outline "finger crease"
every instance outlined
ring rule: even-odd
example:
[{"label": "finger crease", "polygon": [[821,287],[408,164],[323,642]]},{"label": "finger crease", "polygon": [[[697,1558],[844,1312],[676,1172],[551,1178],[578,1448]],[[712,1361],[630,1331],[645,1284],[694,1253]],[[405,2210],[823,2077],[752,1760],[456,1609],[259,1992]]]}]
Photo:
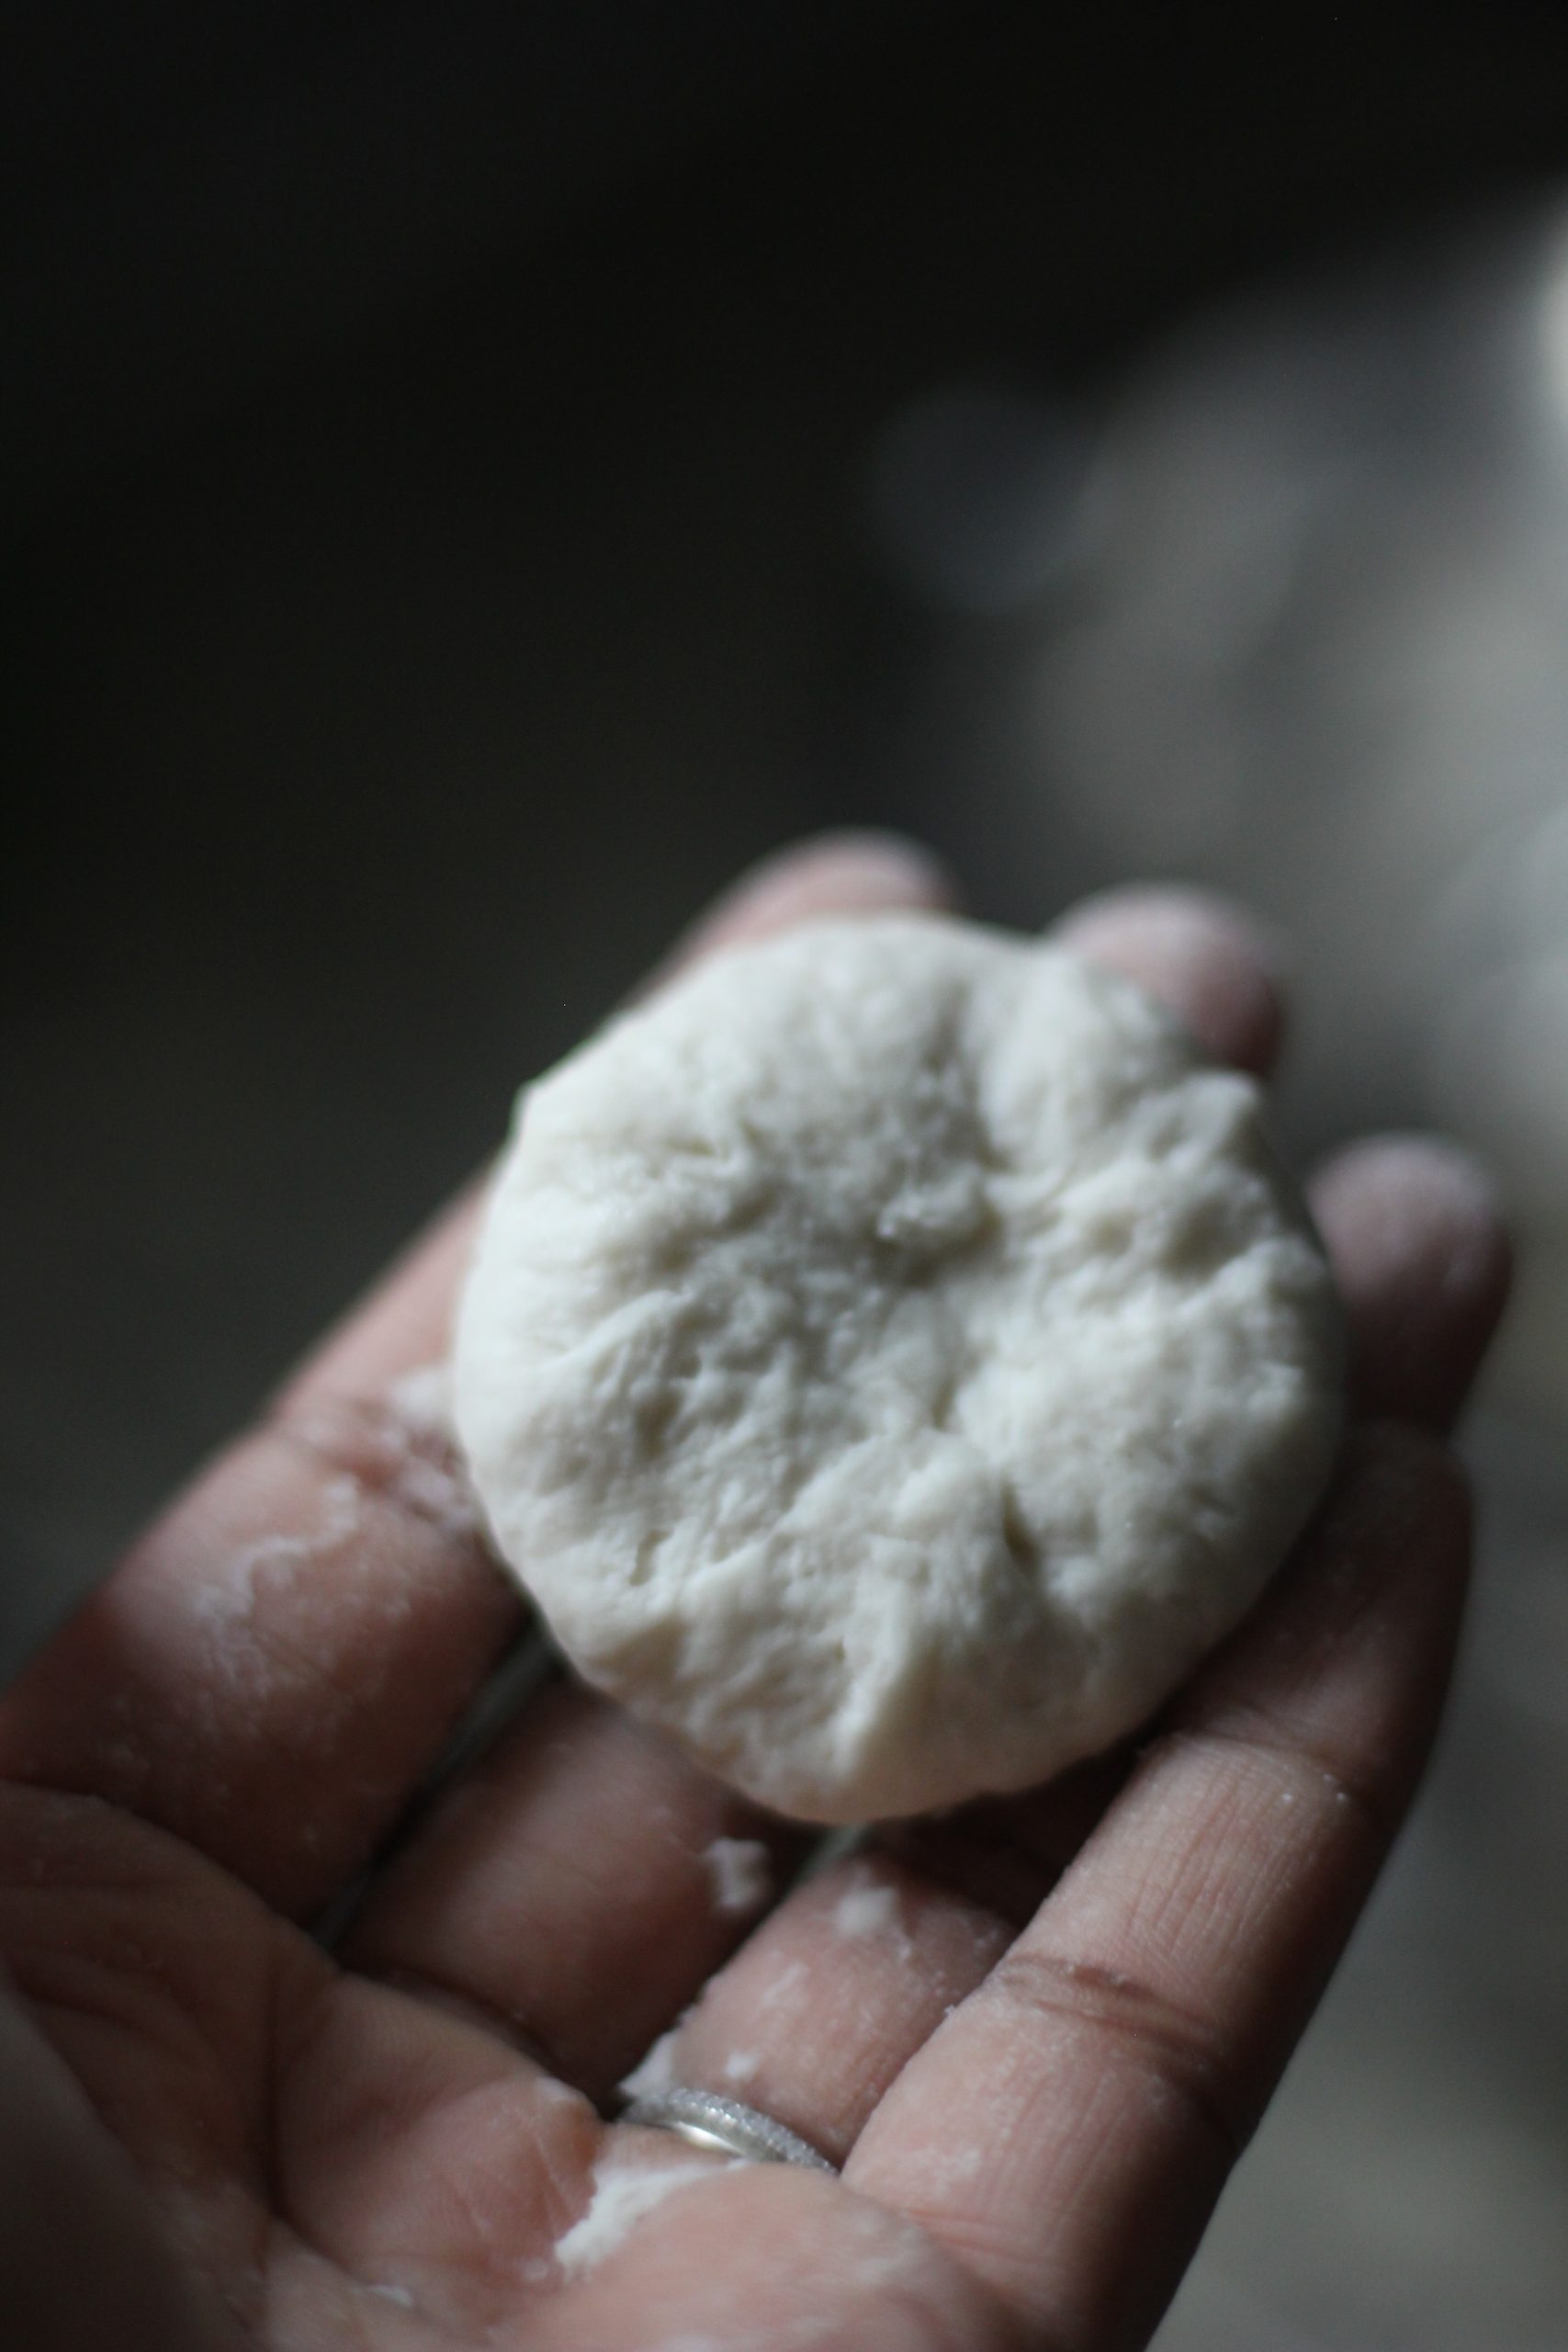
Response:
[{"label": "finger crease", "polygon": [[1200,2018],[1142,1981],[1106,1966],[1015,1945],[998,1963],[980,1995],[1021,2010],[1031,2019],[1053,2018],[1095,2040],[1119,2045],[1145,2073],[1180,2100],[1208,2137],[1217,2144],[1228,2169],[1243,2153],[1255,2120],[1229,2093],[1234,2074],[1213,2030]]}]

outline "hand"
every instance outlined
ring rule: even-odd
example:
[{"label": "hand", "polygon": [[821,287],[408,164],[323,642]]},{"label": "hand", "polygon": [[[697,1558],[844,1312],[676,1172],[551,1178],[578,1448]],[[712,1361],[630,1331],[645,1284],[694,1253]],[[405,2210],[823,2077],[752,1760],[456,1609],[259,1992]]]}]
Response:
[{"label": "hand", "polygon": [[[17,2345],[197,2352],[527,2346],[529,2352],[763,2352],[804,2343],[872,2352],[1104,2352],[1145,2343],[1349,1930],[1411,1794],[1440,1705],[1465,1582],[1466,1500],[1437,1439],[1461,1402],[1503,1300],[1506,1254],[1483,1187],[1456,1156],[1416,1142],[1359,1147],[1326,1169],[1312,1194],[1352,1317],[1358,1427],[1330,1499],[1251,1619],[1185,1688],[1144,1744],[1032,1794],[901,1829],[750,1917],[715,1901],[714,1841],[756,1840],[778,1884],[805,1846],[582,1690],[549,1684],[375,1880],[341,1952],[329,1956],[305,1928],[378,1848],[519,1622],[519,1604],[482,1553],[448,1467],[387,1401],[400,1376],[441,1356],[472,1208],[461,1204],[328,1341],[261,1425],[202,1476],[11,1692],[0,1717],[0,1942],[24,2005],[4,2021],[0,2154],[14,2251],[0,2258],[0,2331]],[[1263,1069],[1279,1030],[1274,991],[1248,930],[1210,901],[1151,892],[1097,901],[1064,927],[1077,946],[1162,994],[1221,1056]],[[594,2105],[694,2001],[667,2051],[676,2079],[743,2097],[841,2162],[842,2181],[787,2166],[729,2166],[661,2133],[602,2123]],[[848,839],[794,853],[737,892],[685,953],[820,911],[940,902],[942,885],[914,854]],[[665,2193],[598,2262],[564,2268],[554,2249],[600,2188],[644,2166]]]}]

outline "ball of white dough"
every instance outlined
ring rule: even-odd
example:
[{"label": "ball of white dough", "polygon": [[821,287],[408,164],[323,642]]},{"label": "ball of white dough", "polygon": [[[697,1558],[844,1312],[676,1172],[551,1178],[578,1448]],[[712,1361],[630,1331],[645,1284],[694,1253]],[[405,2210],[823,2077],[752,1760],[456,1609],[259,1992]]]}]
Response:
[{"label": "ball of white dough", "polygon": [[1340,1424],[1340,1324],[1323,1254],[1261,1132],[1257,1086],[1206,1066],[1184,1033],[1130,986],[1050,947],[936,917],[823,922],[715,958],[606,1029],[525,1092],[460,1307],[456,1360],[457,1427],[497,1544],[581,1673],[750,1795],[792,1815],[833,1822],[908,1814],[1032,1784],[1132,1729],[1249,1605],[1303,1522],[1325,1479]]}]

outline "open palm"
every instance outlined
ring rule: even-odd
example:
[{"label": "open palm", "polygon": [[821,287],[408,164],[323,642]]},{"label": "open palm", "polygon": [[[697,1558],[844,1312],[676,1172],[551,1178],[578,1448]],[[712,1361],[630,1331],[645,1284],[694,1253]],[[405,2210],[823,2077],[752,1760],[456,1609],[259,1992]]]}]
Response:
[{"label": "open palm", "polygon": [[[0,2052],[16,2092],[0,2121],[0,2175],[39,2224],[0,2270],[6,2337],[33,2346],[512,2347],[536,2352],[738,2352],[749,2346],[1104,2352],[1145,2342],[1352,1924],[1415,1783],[1440,1702],[1462,1593],[1468,1535],[1462,1489],[1434,1437],[1456,1410],[1502,1301],[1506,1255],[1481,1187],[1451,1154],[1411,1143],[1360,1146],[1323,1172],[1314,1201],[1351,1312],[1359,1428],[1327,1505],[1252,1619],[1179,1696],[1144,1745],[1029,1796],[901,1828],[791,1888],[805,1844],[585,1691],[548,1680],[474,1770],[420,1815],[329,1952],[307,1928],[378,1853],[519,1623],[519,1603],[483,1553],[438,1440],[407,1413],[407,1375],[441,1356],[470,1209],[454,1211],[298,1377],[267,1419],[203,1476],[10,1693],[0,1717],[0,1943],[23,2005]],[[1270,985],[1243,925],[1211,905],[1145,893],[1099,902],[1069,925],[1077,944],[1165,995],[1219,1054],[1261,1068],[1279,1025]],[[670,2077],[737,2096],[784,2120],[842,2166],[842,2177],[705,2157],[669,2135],[602,2121],[621,2079],[660,2037]],[[921,903],[940,886],[907,854],[848,840],[797,853],[736,894],[688,953],[829,909]]]}]

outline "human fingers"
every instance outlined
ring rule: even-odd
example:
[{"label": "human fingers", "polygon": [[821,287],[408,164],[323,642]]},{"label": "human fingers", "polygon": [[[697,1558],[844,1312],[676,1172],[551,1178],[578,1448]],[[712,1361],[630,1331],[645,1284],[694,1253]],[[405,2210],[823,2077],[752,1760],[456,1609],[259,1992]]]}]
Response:
[{"label": "human fingers", "polygon": [[[855,1860],[800,1889],[759,1928],[678,2029],[662,2062],[682,2083],[748,2096],[833,2156],[846,2154],[897,2077],[953,2005],[981,1984],[999,1951],[1032,1917],[1117,1795],[1134,1762],[1130,1743],[1022,1797],[984,1802],[942,1818],[890,1826]],[[1439,1363],[1443,1396],[1455,1400],[1474,1375],[1501,1304],[1498,1269],[1506,1250],[1485,1187],[1464,1178],[1442,1147],[1426,1155],[1406,1144],[1399,1160],[1412,1196],[1406,1250],[1398,1247],[1399,1218],[1377,1227],[1377,1250],[1359,1255],[1369,1224],[1357,1204],[1360,1183],[1389,1187],[1393,1173],[1376,1151],[1360,1150],[1329,1165],[1321,1182],[1335,1204],[1327,1236],[1338,1279],[1350,1298],[1352,1352],[1382,1406],[1417,1419]],[[1426,1346],[1401,1385],[1399,1363],[1380,1352],[1378,1336],[1429,1256],[1439,1220],[1448,1233],[1451,1270],[1426,1320]]]},{"label": "human fingers", "polygon": [[805,1856],[811,1834],[762,1813],[711,1778],[667,1741],[577,1684],[554,1684],[422,1824],[405,1849],[376,1873],[339,1951],[345,1966],[480,2017],[563,2079],[601,2102],[765,1909]]},{"label": "human fingers", "polygon": [[1053,928],[1054,940],[1103,967],[1117,971],[1174,1011],[1213,1057],[1254,1074],[1266,1074],[1278,1057],[1285,1024],[1285,1007],[1276,950],[1268,936],[1240,907],[1218,894],[1179,886],[1146,885],[1109,890],[1083,901]]},{"label": "human fingers", "polygon": [[[468,1498],[410,1375],[446,1352],[449,1309],[475,1210],[471,1197],[447,1213],[297,1375],[267,1416],[202,1474],[26,1672],[0,1707],[0,1773],[110,1800],[186,1838],[298,1916],[313,1912],[372,1852],[519,1623],[520,1603],[486,1553]],[[807,844],[750,876],[686,945],[687,956],[818,912],[947,902],[948,884],[926,854],[887,839],[856,837]]]},{"label": "human fingers", "polygon": [[[816,2347],[818,2352],[1025,2352],[1025,2338],[994,2297],[938,2249],[913,2222],[869,2200],[851,2196],[822,2174],[784,2165],[736,2163],[692,2178],[683,2166],[700,2160],[665,2135],[654,2191],[666,2193],[650,2216],[614,2240],[606,2254],[529,2312],[528,2352],[785,2352],[785,2347]],[[638,2185],[617,2150],[601,2173],[599,2195]]]},{"label": "human fingers", "polygon": [[[419,1835],[373,1886],[344,1952],[355,1965],[470,1999],[553,2057],[573,2081],[602,2098],[774,1898],[802,1842],[729,1795],[665,1743],[578,1692],[526,1717],[493,1749],[480,1771],[423,1825]],[[1090,956],[1104,946],[1122,970],[1166,990],[1166,1002],[1217,1051],[1259,1052],[1271,987],[1246,918],[1218,902],[1182,894],[1137,892],[1127,909],[1112,899],[1058,930]],[[881,2048],[913,2047],[950,1987],[951,1958],[906,2015],[880,2017]],[[787,1999],[772,2022],[782,2033],[791,2014]],[[725,2062],[744,2068],[746,2041]]]},{"label": "human fingers", "polygon": [[[1364,1419],[1397,1418],[1444,1434],[1458,1418],[1506,1304],[1513,1255],[1493,1183],[1470,1156],[1439,1139],[1407,1135],[1365,1138],[1329,1157],[1308,1185],[1308,1200],[1346,1302],[1350,1412]],[[1124,1747],[1078,1769],[1037,1795],[970,1808],[956,1823],[923,1823],[895,1844],[917,1844],[923,1867],[1021,1924],[1081,1844],[1125,1776],[1132,1752]]]},{"label": "human fingers", "polygon": [[1463,1485],[1430,1438],[1387,1426],[1359,1439],[1330,1509],[1249,1623],[1201,1674],[1061,1883],[1002,1962],[913,2058],[866,2126],[846,2168],[852,2186],[911,2215],[1062,2352],[1144,2343],[1190,2256],[1213,2203],[1343,1946],[1409,1800],[1438,1716],[1459,1622],[1469,1548]]}]

